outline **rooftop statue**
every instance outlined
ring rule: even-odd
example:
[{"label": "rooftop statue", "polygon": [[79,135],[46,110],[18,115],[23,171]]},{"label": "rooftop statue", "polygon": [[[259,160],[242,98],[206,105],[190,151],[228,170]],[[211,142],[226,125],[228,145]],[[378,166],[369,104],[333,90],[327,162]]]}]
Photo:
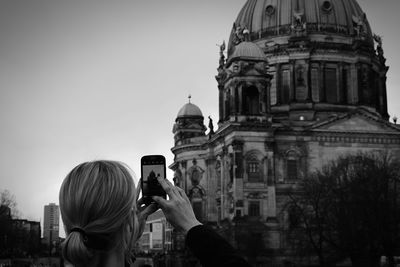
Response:
[{"label": "rooftop statue", "polygon": [[224,52],[226,48],[226,45],[224,40],[223,43],[220,45],[217,44],[217,45],[220,49],[220,53],[219,66],[222,69],[225,64],[225,57]]},{"label": "rooftop statue", "polygon": [[307,23],[304,20],[304,10],[302,9],[300,10],[298,10],[293,13],[294,19],[295,19],[292,25],[291,26],[292,32],[298,34],[305,31],[307,27]]},{"label": "rooftop statue", "polygon": [[382,42],[382,36],[376,35],[378,34],[373,34],[374,41],[378,44],[377,45],[376,51],[379,59],[382,64],[385,64],[386,60],[386,57],[385,59],[384,54]]},{"label": "rooftop statue", "polygon": [[233,41],[234,45],[237,45],[245,41],[250,41],[250,32],[245,25],[244,27],[240,25],[237,26],[235,22],[233,25],[234,34],[234,38]]},{"label": "rooftop statue", "polygon": [[364,28],[365,26],[365,21],[366,17],[365,13],[359,16],[358,17],[354,15],[352,16],[354,28],[355,31],[357,36],[359,37],[363,35],[365,30]]}]

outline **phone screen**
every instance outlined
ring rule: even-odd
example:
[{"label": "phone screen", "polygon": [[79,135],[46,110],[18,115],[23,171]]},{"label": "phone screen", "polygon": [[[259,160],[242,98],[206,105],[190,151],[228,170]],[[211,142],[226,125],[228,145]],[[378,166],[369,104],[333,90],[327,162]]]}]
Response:
[{"label": "phone screen", "polygon": [[151,202],[151,196],[160,196],[166,198],[166,194],[165,192],[157,180],[159,176],[163,179],[167,178],[166,177],[166,173],[165,158],[160,155],[154,155],[150,156],[146,156],[142,157],[141,164],[142,185],[142,189],[143,197],[147,202]]}]

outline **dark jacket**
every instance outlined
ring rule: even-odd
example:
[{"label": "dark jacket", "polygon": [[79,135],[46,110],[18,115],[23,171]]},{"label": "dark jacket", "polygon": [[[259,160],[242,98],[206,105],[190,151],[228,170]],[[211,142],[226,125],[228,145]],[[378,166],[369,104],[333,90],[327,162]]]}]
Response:
[{"label": "dark jacket", "polygon": [[186,243],[189,248],[193,253],[200,261],[203,267],[222,267],[226,266],[235,267],[250,267],[251,265],[242,257],[238,253],[228,242],[215,232],[209,228],[203,225],[199,225],[194,227],[188,231],[186,239]]}]

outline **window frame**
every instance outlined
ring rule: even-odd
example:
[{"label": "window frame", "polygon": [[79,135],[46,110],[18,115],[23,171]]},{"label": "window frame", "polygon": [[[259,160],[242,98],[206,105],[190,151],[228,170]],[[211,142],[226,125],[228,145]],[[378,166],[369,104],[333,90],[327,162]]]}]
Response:
[{"label": "window frame", "polygon": [[295,181],[299,179],[300,158],[300,156],[298,152],[294,150],[291,150],[286,153],[285,164],[285,168],[286,180],[289,181]]},{"label": "window frame", "polygon": [[248,216],[253,217],[257,217],[261,216],[261,206],[260,201],[256,200],[249,200],[248,205]]},{"label": "window frame", "polygon": [[[249,182],[262,182],[263,178],[261,167],[261,163],[258,159],[254,158],[251,158],[246,160],[246,167],[247,177]],[[257,167],[253,170],[257,170],[255,171],[251,171],[252,167],[252,166],[256,165]]]}]

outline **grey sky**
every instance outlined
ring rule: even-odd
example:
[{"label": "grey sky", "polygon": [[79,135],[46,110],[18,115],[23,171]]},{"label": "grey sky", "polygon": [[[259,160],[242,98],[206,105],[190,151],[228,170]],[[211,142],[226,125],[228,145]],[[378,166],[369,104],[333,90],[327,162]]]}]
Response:
[{"label": "grey sky", "polygon": [[[170,149],[173,145],[172,127],[177,113],[186,102],[188,94],[193,94],[192,102],[201,108],[205,117],[210,115],[217,121],[218,104],[217,85],[215,79],[219,50],[216,44],[228,39],[234,21],[245,0],[133,0],[129,1],[33,0],[0,0],[0,189],[8,189],[16,196],[18,207],[25,219],[42,220],[44,205],[50,202],[58,202],[58,190],[67,172],[80,162],[95,159],[112,159],[126,162],[138,175],[140,157],[145,154],[165,154],[169,165],[173,159]],[[399,42],[398,36],[400,0],[358,0],[368,19],[374,32],[383,36],[383,44],[390,68],[388,78],[389,114],[400,116],[400,94],[397,88],[399,83],[400,55],[396,48]]]}]

